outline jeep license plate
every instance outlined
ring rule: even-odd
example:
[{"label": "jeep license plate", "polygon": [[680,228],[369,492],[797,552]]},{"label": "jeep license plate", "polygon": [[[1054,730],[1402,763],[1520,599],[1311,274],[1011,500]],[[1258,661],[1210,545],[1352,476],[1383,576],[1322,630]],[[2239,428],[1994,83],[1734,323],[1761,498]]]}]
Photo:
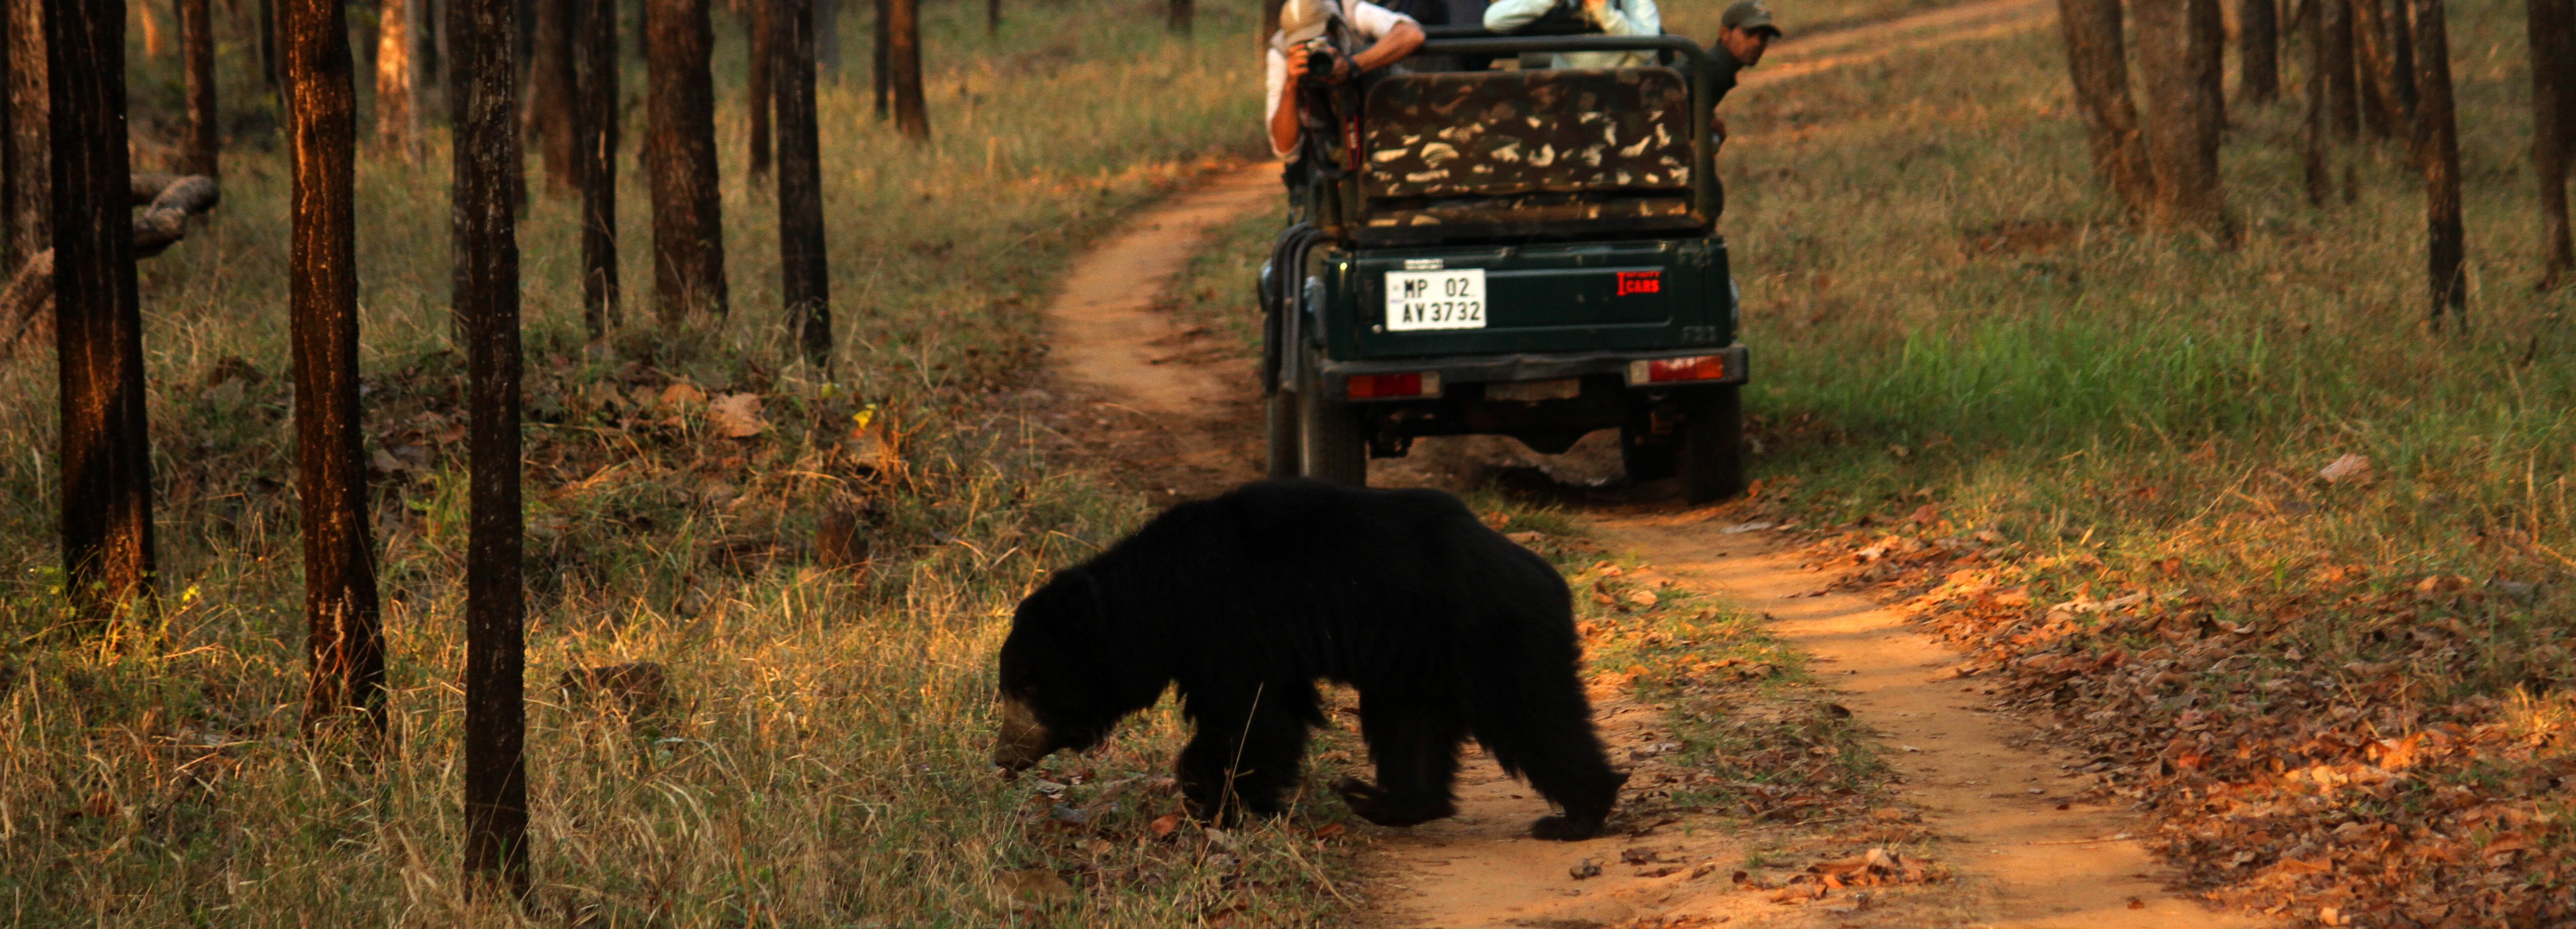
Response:
[{"label": "jeep license plate", "polygon": [[1388,331],[1479,329],[1486,327],[1486,285],[1484,269],[1452,269],[1446,270],[1385,272],[1386,300],[1385,327]]}]

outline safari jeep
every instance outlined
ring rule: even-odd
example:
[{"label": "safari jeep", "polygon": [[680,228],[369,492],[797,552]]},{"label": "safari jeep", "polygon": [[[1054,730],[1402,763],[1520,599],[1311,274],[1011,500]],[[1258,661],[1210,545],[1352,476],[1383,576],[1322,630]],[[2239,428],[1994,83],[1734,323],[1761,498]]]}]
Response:
[{"label": "safari jeep", "polygon": [[[1592,431],[1617,427],[1626,474],[1638,481],[1677,477],[1693,502],[1733,496],[1742,490],[1740,386],[1747,381],[1747,349],[1737,341],[1737,301],[1723,241],[1714,230],[1724,199],[1713,170],[1707,52],[1675,36],[1493,36],[1478,29],[1440,27],[1408,63],[1521,57],[1534,67],[1493,70],[1398,69],[1349,85],[1304,88],[1305,150],[1289,171],[1291,218],[1262,274],[1270,474],[1365,484],[1367,459],[1404,456],[1417,435],[1510,435],[1540,453],[1561,453]],[[1657,52],[1658,65],[1604,69],[1536,68],[1548,52],[1633,51]]]}]

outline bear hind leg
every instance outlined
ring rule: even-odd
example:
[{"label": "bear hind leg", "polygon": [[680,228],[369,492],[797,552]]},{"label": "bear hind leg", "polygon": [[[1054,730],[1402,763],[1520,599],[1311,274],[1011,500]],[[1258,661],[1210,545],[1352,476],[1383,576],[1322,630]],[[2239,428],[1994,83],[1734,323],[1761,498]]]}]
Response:
[{"label": "bear hind leg", "polygon": [[1534,821],[1531,828],[1534,838],[1569,841],[1591,838],[1602,830],[1628,775],[1613,770],[1590,720],[1589,706],[1570,678],[1562,693],[1520,693],[1524,701],[1496,718],[1481,717],[1474,733],[1506,772],[1519,775],[1563,812]]},{"label": "bear hind leg", "polygon": [[1408,826],[1455,815],[1456,809],[1452,788],[1458,764],[1456,755],[1467,729],[1450,708],[1424,700],[1375,697],[1363,692],[1360,707],[1363,735],[1377,768],[1378,783],[1374,785],[1348,778],[1333,785],[1356,815],[1383,826]]},{"label": "bear hind leg", "polygon": [[1282,812],[1281,796],[1299,782],[1310,719],[1315,717],[1317,696],[1311,685],[1300,688],[1278,688],[1279,692],[1251,692],[1236,698],[1191,694],[1187,711],[1197,729],[1176,762],[1176,778],[1193,817],[1203,821],[1233,825],[1245,814],[1268,816]]}]

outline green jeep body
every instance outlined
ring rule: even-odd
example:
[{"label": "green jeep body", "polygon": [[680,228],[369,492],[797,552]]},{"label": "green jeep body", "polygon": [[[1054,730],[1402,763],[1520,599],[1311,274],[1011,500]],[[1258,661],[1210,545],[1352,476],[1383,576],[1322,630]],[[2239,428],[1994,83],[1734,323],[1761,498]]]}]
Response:
[{"label": "green jeep body", "polygon": [[1560,453],[1590,431],[1618,427],[1631,478],[1680,477],[1694,500],[1730,495],[1741,489],[1739,387],[1745,380],[1746,349],[1737,341],[1736,297],[1723,240],[1713,229],[1724,198],[1712,170],[1705,51],[1677,37],[1488,37],[1479,30],[1442,29],[1416,56],[1480,56],[1562,51],[1639,50],[1660,53],[1662,65],[1617,68],[1405,72],[1331,91],[1329,113],[1311,90],[1304,163],[1290,169],[1293,224],[1264,272],[1273,473],[1364,483],[1366,458],[1403,455],[1416,435],[1510,434],[1539,452]]}]

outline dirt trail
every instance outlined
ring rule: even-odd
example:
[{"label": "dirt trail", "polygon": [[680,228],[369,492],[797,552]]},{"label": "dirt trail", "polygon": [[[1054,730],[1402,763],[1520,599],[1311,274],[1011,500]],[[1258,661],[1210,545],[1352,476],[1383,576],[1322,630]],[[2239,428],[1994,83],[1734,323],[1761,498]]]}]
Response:
[{"label": "dirt trail", "polygon": [[[2255,925],[2164,891],[2156,861],[2124,835],[2139,828],[2124,811],[2073,802],[2078,786],[2048,753],[2019,747],[2028,729],[1983,707],[1983,695],[1934,678],[1955,658],[1895,616],[1858,597],[1818,592],[1830,581],[1754,535],[1717,533],[1709,512],[1630,511],[1597,514],[1606,539],[1658,566],[1662,573],[1770,615],[1775,632],[1810,655],[1861,721],[1882,734],[1908,796],[1940,838],[1932,851],[1962,879],[1890,895],[1864,908],[1843,897],[1795,907],[1732,888],[1727,878],[1759,840],[1708,817],[1674,818],[1633,809],[1623,828],[1642,830],[1575,844],[1529,840],[1526,823],[1547,812],[1543,801],[1472,751],[1460,778],[1460,816],[1408,830],[1380,830],[1365,922],[1384,926],[1778,926],[2190,927]],[[1149,214],[1078,264],[1066,290],[1048,308],[1054,374],[1075,396],[1060,416],[1083,419],[1085,452],[1123,480],[1157,494],[1194,497],[1258,476],[1259,417],[1250,361],[1212,336],[1179,328],[1155,301],[1209,231],[1277,197],[1273,168],[1261,164],[1234,172]],[[1784,43],[1744,83],[1758,86],[1938,44],[1974,40],[2051,23],[2050,0],[1990,0]],[[1558,473],[1600,468],[1601,442],[1551,460],[1512,451],[1502,439],[1418,443],[1414,458],[1372,467],[1374,484],[1444,484],[1499,457],[1516,457]],[[1604,691],[1594,694],[1604,737],[1622,766],[1649,756],[1666,732],[1659,710]],[[1590,858],[1600,875],[1579,881],[1568,871]],[[1624,864],[1630,850],[1653,853],[1649,864]]]}]

